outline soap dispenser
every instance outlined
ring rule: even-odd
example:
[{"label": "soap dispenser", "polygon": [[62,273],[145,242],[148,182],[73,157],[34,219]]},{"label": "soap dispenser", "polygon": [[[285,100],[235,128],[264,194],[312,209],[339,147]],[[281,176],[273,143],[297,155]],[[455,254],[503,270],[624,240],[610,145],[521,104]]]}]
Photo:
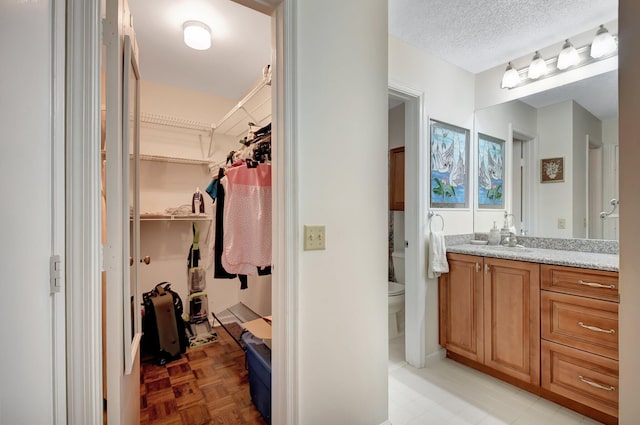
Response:
[{"label": "soap dispenser", "polygon": [[499,229],[498,229],[495,220],[493,223],[493,227],[490,229],[488,239],[488,244],[491,245],[496,245],[500,244],[501,240],[501,233]]},{"label": "soap dispenser", "polygon": [[508,215],[505,214],[505,217],[503,227],[500,231],[500,244],[504,244],[506,245],[509,241],[510,234],[510,230],[508,220]]}]

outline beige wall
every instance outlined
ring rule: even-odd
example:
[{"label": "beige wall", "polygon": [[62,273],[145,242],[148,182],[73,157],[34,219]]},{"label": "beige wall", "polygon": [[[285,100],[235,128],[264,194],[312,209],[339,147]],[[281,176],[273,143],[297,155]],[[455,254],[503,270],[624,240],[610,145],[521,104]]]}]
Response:
[{"label": "beige wall", "polygon": [[640,363],[639,359],[640,345],[640,263],[637,256],[640,251],[640,227],[637,222],[640,215],[640,199],[637,186],[640,179],[640,84],[638,77],[640,73],[640,55],[637,47],[640,42],[640,3],[635,0],[619,0],[620,30],[619,34],[620,58],[619,83],[620,127],[620,194],[621,204],[620,227],[620,391],[620,424],[625,425],[637,424],[640,417],[640,404],[637,399],[640,392]]},{"label": "beige wall", "polygon": [[326,251],[301,251],[298,255],[298,377],[299,423],[304,425],[329,424],[380,425],[388,419],[387,368],[388,350],[387,327],[387,213],[388,209],[387,178],[387,86],[387,0],[297,0],[296,5],[295,53],[296,97],[295,120],[296,168],[298,189],[297,210],[300,233],[304,224],[326,225]]}]

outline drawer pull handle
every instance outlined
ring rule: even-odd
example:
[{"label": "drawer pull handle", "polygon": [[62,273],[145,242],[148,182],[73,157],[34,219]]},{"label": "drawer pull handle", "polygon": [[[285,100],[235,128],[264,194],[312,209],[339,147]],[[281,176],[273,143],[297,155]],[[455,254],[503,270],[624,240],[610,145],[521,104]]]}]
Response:
[{"label": "drawer pull handle", "polygon": [[615,334],[615,330],[613,329],[606,330],[595,326],[586,325],[582,322],[578,322],[578,324],[580,327],[588,329],[593,331],[606,333],[609,334]]},{"label": "drawer pull handle", "polygon": [[585,378],[582,376],[578,376],[579,380],[585,383],[594,387],[608,391],[614,391],[617,389],[615,388],[616,387],[603,385]]},{"label": "drawer pull handle", "polygon": [[592,287],[599,288],[614,289],[617,287],[616,286],[612,284],[610,285],[605,285],[597,283],[591,282],[587,282],[579,279],[578,284]]}]

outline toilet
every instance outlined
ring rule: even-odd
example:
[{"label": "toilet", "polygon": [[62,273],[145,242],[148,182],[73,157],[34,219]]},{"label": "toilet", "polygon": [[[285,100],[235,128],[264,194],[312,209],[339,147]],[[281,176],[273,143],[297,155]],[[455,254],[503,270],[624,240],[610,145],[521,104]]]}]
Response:
[{"label": "toilet", "polygon": [[392,255],[392,259],[394,266],[395,275],[397,282],[388,281],[388,316],[389,340],[402,335],[404,332],[404,296],[405,292],[404,277],[404,253],[394,253]]}]

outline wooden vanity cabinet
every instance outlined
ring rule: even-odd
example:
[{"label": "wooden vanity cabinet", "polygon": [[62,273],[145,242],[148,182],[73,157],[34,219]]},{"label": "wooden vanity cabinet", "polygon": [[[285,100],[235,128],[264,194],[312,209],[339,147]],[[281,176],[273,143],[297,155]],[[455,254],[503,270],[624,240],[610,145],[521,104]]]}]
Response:
[{"label": "wooden vanity cabinet", "polygon": [[485,353],[484,364],[489,367],[526,383],[538,385],[540,381],[540,293],[539,264],[491,258],[485,258],[484,289],[484,309]]},{"label": "wooden vanity cabinet", "polygon": [[447,351],[448,357],[575,410],[606,424],[618,424],[618,273],[468,255],[448,253],[450,272],[439,277],[439,319],[440,343]]},{"label": "wooden vanity cabinet", "polygon": [[448,257],[450,272],[441,276],[439,280],[440,314],[440,344],[449,351],[528,384],[538,385],[540,379],[539,366],[540,358],[539,339],[539,265],[530,263],[449,253]]},{"label": "wooden vanity cabinet", "polygon": [[483,305],[484,300],[483,289],[483,257],[458,254],[448,254],[449,273],[441,275],[439,279],[439,327],[440,345],[452,352],[474,361],[482,363],[484,358]]},{"label": "wooden vanity cabinet", "polygon": [[543,389],[582,404],[612,417],[613,418],[596,418],[607,423],[615,423],[618,415],[618,282],[618,273],[548,265],[542,265],[542,380],[541,385]]},{"label": "wooden vanity cabinet", "polygon": [[405,162],[404,147],[400,147],[389,150],[389,196],[390,210],[404,211],[404,198],[405,186],[404,182],[405,166]]}]

